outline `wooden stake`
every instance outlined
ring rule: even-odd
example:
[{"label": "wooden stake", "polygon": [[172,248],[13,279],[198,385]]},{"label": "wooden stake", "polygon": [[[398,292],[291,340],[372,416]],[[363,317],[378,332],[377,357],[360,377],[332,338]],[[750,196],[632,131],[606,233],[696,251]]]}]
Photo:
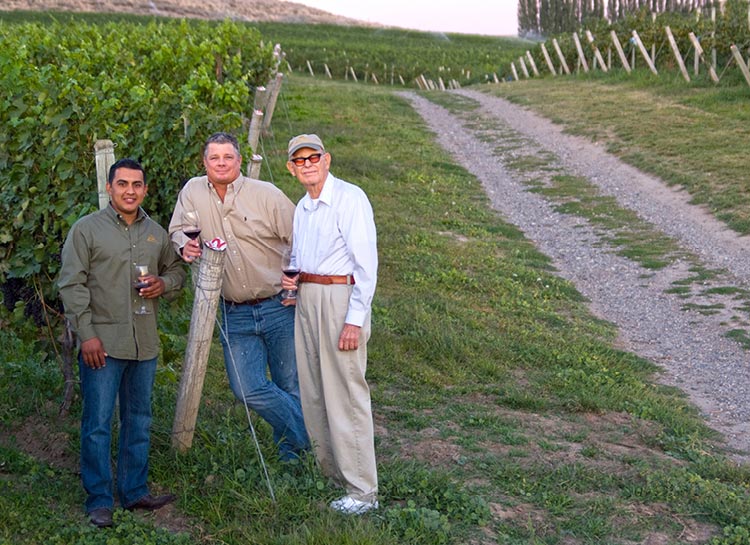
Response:
[{"label": "wooden stake", "polygon": [[658,73],[651,59],[636,30],[632,30],[632,35],[638,48],[646,62],[653,74],[658,75]]},{"label": "wooden stake", "polygon": [[257,150],[262,126],[263,117],[264,115],[262,111],[258,110],[254,110],[248,133],[248,145],[253,153]]},{"label": "wooden stake", "polygon": [[97,180],[99,207],[100,210],[106,208],[109,203],[109,195],[106,190],[107,181],[110,168],[115,162],[114,145],[111,140],[97,140],[94,145],[95,153],[95,161]]},{"label": "wooden stake", "polygon": [[529,73],[524,60],[523,56],[519,57],[518,61],[522,71],[526,79],[529,79],[530,77]]},{"label": "wooden stake", "polygon": [[549,54],[546,48],[544,43],[541,44],[541,49],[546,63],[548,68],[553,76],[556,76],[557,74]]},{"label": "wooden stake", "polygon": [[574,41],[578,54],[578,59],[586,74],[589,70],[589,66],[584,54],[580,40],[577,33],[574,31],[573,36]]},{"label": "wooden stake", "polygon": [[515,81],[519,81],[519,78],[517,70],[514,63],[512,61],[511,64],[511,69],[513,77]]},{"label": "wooden stake", "polygon": [[532,55],[531,55],[530,51],[526,50],[526,56],[528,60],[533,72],[535,76],[539,76],[540,74],[538,70],[535,62]]},{"label": "wooden stake", "polygon": [[270,126],[281,89],[283,81],[283,73],[278,72],[272,81],[270,90],[267,101],[265,114],[264,116],[261,130],[262,134],[270,134]]},{"label": "wooden stake", "polygon": [[311,76],[314,77],[315,77],[315,75],[313,71],[313,69],[309,60],[307,60],[306,63]]},{"label": "wooden stake", "polygon": [[631,68],[629,64],[626,56],[616,33],[614,30],[611,30],[610,36],[621,63],[628,74],[632,73],[631,72]]},{"label": "wooden stake", "polygon": [[739,50],[735,44],[731,44],[730,49],[734,58],[738,65],[748,85],[750,85],[750,71],[741,54]]},{"label": "wooden stake", "polygon": [[710,76],[714,83],[719,83],[719,79],[711,63],[707,61],[705,57],[704,52],[699,42],[693,32],[689,32],[688,36],[695,49],[696,54],[699,59],[707,66]]},{"label": "wooden stake", "polygon": [[553,45],[555,49],[559,59],[564,72],[570,76],[570,72],[568,65],[564,56],[558,42],[557,42],[556,38],[553,38]]},{"label": "wooden stake", "polygon": [[178,392],[172,432],[172,447],[181,452],[187,451],[192,444],[213,333],[221,288],[225,256],[225,252],[217,251],[204,247],[201,259],[195,291],[194,301],[182,374]]},{"label": "wooden stake", "polygon": [[261,170],[263,158],[262,156],[257,154],[253,154],[251,158],[250,165],[248,172],[248,177],[255,179],[260,179]]},{"label": "wooden stake", "polygon": [[691,81],[684,62],[675,39],[671,30],[670,26],[665,26],[665,31],[669,42],[683,77],[687,82]]},{"label": "wooden stake", "polygon": [[608,68],[604,61],[604,60],[598,48],[594,43],[594,38],[592,34],[588,29],[585,32],[587,40],[593,49],[595,58],[598,62],[604,72],[608,72]]}]

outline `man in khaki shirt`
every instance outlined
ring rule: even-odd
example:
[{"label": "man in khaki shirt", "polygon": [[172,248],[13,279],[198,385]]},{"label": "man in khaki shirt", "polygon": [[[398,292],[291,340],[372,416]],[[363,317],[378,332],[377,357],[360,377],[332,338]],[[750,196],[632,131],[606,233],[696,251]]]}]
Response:
[{"label": "man in khaki shirt", "polygon": [[[192,262],[201,255],[200,241],[189,239],[182,230],[190,226],[184,218],[187,211],[197,212],[201,240],[211,240],[218,237],[226,242],[226,257],[222,289],[222,328],[221,341],[224,349],[225,365],[230,386],[235,396],[269,423],[282,460],[292,460],[310,446],[301,411],[294,342],[294,307],[281,305],[281,286],[282,254],[290,246],[294,205],[274,184],[241,176],[242,160],[236,138],[226,133],[216,133],[207,139],[203,159],[207,175],[191,178],[180,191],[169,228],[172,243],[185,261]],[[267,379],[267,368],[272,379]]]}]

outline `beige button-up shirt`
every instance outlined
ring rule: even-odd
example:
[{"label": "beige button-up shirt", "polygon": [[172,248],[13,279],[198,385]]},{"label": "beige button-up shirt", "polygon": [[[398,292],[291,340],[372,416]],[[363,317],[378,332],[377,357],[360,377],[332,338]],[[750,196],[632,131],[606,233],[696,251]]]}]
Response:
[{"label": "beige button-up shirt", "polygon": [[224,299],[237,302],[273,296],[281,290],[282,252],[291,245],[293,216],[295,206],[282,191],[270,183],[241,176],[229,185],[223,203],[206,175],[190,179],[180,192],[169,227],[169,233],[175,250],[179,252],[189,239],[182,231],[182,210],[193,210],[198,211],[202,242],[219,237],[226,242],[226,257],[222,293]]}]

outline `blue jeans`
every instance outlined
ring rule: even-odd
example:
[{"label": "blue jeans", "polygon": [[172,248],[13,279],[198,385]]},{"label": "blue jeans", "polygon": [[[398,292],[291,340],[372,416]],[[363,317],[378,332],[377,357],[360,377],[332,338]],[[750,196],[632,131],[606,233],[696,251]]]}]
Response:
[{"label": "blue jeans", "polygon": [[[301,410],[295,353],[294,334],[294,307],[281,305],[279,295],[255,305],[223,303],[223,325],[226,336],[221,336],[225,359],[225,364],[230,386],[235,396],[269,423],[282,460],[294,459],[300,452],[309,448],[309,442]],[[270,369],[270,381],[266,370]]]},{"label": "blue jeans", "polygon": [[119,393],[119,413],[120,417],[119,448],[117,462],[117,491],[120,505],[124,507],[130,506],[149,493],[147,485],[149,447],[150,449],[151,400],[157,360],[153,359],[144,361],[128,360],[107,357],[105,367],[96,370],[85,366],[79,353],[79,367],[83,407],[81,426],[81,476],[84,488],[88,495],[85,506],[87,512],[103,507],[113,508],[113,487],[110,454],[111,450],[112,420],[116,399]]}]

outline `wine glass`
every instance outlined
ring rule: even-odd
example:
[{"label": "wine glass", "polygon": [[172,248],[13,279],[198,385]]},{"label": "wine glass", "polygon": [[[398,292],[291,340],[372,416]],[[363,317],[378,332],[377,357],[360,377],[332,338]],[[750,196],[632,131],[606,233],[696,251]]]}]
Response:
[{"label": "wine glass", "polygon": [[148,265],[135,264],[136,279],[133,284],[134,289],[137,291],[141,302],[140,307],[133,312],[138,315],[144,315],[151,314],[151,312],[145,305],[145,299],[140,294],[140,290],[149,286],[149,283],[141,279],[149,274],[149,270]]},{"label": "wine glass", "polygon": [[[300,271],[292,261],[292,252],[290,247],[287,247],[282,254],[282,270],[283,274],[290,278],[296,276]],[[296,300],[297,296],[296,290],[283,290],[281,294],[282,301]]]},{"label": "wine glass", "polygon": [[197,239],[201,232],[198,213],[194,210],[186,210],[182,212],[182,229],[184,234],[192,240]]}]

